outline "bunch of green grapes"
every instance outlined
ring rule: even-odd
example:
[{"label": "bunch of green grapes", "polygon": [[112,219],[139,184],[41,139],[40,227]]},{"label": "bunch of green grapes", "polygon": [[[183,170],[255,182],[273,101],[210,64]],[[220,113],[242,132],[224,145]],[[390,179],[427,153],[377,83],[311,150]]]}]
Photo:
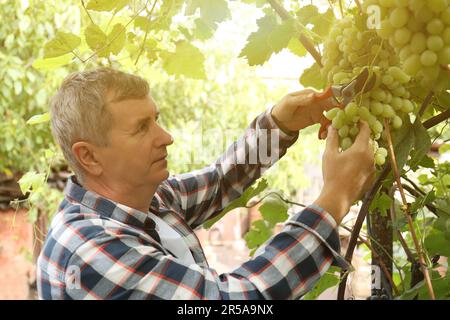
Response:
[{"label": "bunch of green grapes", "polygon": [[379,145],[380,139],[385,139],[384,128],[384,119],[388,119],[390,126],[394,129],[399,129],[409,114],[415,110],[416,106],[410,99],[409,87],[411,79],[399,66],[400,62],[392,47],[377,35],[376,31],[359,28],[351,17],[347,17],[337,23],[330,33],[329,39],[324,43],[323,65],[322,74],[330,83],[337,84],[348,83],[366,67],[376,75],[377,82],[369,92],[357,96],[355,100],[347,105],[345,109],[335,108],[328,111],[325,115],[332,122],[332,126],[337,129],[340,137],[340,146],[344,150],[351,146],[359,131],[359,120],[367,121],[371,129],[371,139],[374,150],[375,160],[378,165],[384,164],[387,154],[387,149]]},{"label": "bunch of green grapes", "polygon": [[450,0],[365,0],[363,7],[366,11],[370,5],[376,5],[380,8],[381,22],[377,31],[378,35],[389,43],[402,63],[402,69],[409,75],[416,78],[421,87],[431,89],[435,92],[442,92],[450,87],[450,71],[448,66],[450,62]]}]

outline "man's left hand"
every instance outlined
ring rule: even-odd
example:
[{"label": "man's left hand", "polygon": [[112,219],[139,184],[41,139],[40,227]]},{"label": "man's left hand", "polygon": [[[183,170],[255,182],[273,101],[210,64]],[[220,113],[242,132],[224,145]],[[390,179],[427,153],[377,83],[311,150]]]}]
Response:
[{"label": "man's left hand", "polygon": [[331,109],[334,107],[333,102],[331,98],[319,101],[314,98],[315,91],[311,89],[307,89],[291,93],[290,93],[283,98],[272,110],[272,116],[279,128],[288,133],[290,132],[294,132],[320,122],[323,117],[323,111]]}]

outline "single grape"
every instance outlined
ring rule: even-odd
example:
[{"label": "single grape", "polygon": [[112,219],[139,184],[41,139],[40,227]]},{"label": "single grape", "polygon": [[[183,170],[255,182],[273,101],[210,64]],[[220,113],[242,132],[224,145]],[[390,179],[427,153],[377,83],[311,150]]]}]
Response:
[{"label": "single grape", "polygon": [[404,26],[408,21],[409,15],[409,10],[406,8],[402,7],[398,7],[392,11],[389,17],[389,20],[391,24],[394,28],[400,28]]},{"label": "single grape", "polygon": [[444,29],[444,25],[442,21],[440,19],[436,18],[434,18],[428,23],[426,28],[429,33],[435,35],[440,34],[442,33]]},{"label": "single grape", "polygon": [[406,28],[400,28],[395,31],[394,36],[395,42],[401,47],[408,43],[410,41],[411,35],[412,34],[410,30]]},{"label": "single grape", "polygon": [[345,113],[347,118],[353,119],[354,117],[358,115],[358,108],[356,104],[357,103],[351,102],[345,108]]},{"label": "single grape", "polygon": [[343,139],[342,138],[341,144],[341,148],[344,150],[348,150],[346,149],[350,148],[353,142],[352,142],[351,138],[347,137]]},{"label": "single grape", "polygon": [[380,115],[384,112],[383,111],[384,108],[382,103],[378,101],[375,101],[371,103],[370,108],[371,113],[376,116]]},{"label": "single grape", "polygon": [[394,129],[398,129],[402,126],[403,122],[401,118],[398,116],[396,114],[392,120],[392,126]]},{"label": "single grape", "polygon": [[346,125],[345,125],[341,127],[338,131],[339,136],[342,138],[344,138],[348,136],[349,131],[349,127]]},{"label": "single grape", "polygon": [[413,35],[411,39],[410,48],[412,53],[416,53],[418,54],[423,52],[427,47],[427,38],[424,33],[417,33]]},{"label": "single grape", "polygon": [[411,76],[415,76],[422,66],[420,57],[418,54],[414,54],[404,61],[404,65],[403,66],[406,73]]},{"label": "single grape", "polygon": [[403,101],[403,105],[401,111],[405,113],[409,113],[413,111],[414,110],[414,106],[410,100],[404,99]]},{"label": "single grape", "polygon": [[403,101],[402,98],[396,96],[395,98],[394,96],[391,102],[391,104],[394,109],[395,110],[399,110],[401,109],[403,105]]},{"label": "single grape", "polygon": [[375,163],[380,166],[384,164],[385,162],[385,156],[381,155],[383,154],[376,153],[375,156]]},{"label": "single grape", "polygon": [[354,137],[358,135],[359,131],[359,130],[358,126],[352,126],[349,131],[350,136]]},{"label": "single grape", "polygon": [[362,107],[360,108],[359,109],[359,115],[361,119],[362,120],[367,121],[369,120],[371,116],[370,111],[366,108],[368,107]]},{"label": "single grape", "polygon": [[427,38],[427,45],[428,49],[433,51],[436,52],[440,51],[444,46],[444,42],[442,38],[440,36],[434,35]]},{"label": "single grape", "polygon": [[325,117],[329,120],[331,120],[336,117],[337,114],[341,109],[337,107],[334,108],[329,110],[325,112]]},{"label": "single grape", "polygon": [[395,112],[393,108],[389,105],[388,104],[384,104],[382,114],[383,117],[388,118],[393,118],[395,116]]},{"label": "single grape", "polygon": [[420,62],[421,62],[423,66],[431,66],[435,64],[437,62],[438,58],[437,54],[434,52],[430,50],[427,50],[423,52],[420,58]]},{"label": "single grape", "polygon": [[385,157],[389,154],[388,153],[386,149],[382,147],[380,147],[379,149],[378,147],[377,153],[378,153]]},{"label": "single grape", "polygon": [[380,133],[383,131],[383,126],[380,121],[376,120],[372,126],[371,127],[372,130],[375,134]]}]

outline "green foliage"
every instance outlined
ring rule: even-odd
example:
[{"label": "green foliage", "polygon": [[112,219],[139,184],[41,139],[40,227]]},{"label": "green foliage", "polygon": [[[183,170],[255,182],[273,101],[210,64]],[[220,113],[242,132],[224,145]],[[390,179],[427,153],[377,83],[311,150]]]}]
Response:
[{"label": "green foliage", "polygon": [[45,58],[51,58],[60,56],[71,52],[80,45],[81,39],[77,36],[71,33],[62,32],[58,30],[55,38],[46,43],[44,47],[45,53]]},{"label": "green foliage", "polygon": [[239,56],[244,57],[248,60],[248,64],[252,66],[262,64],[268,60],[272,54],[280,51],[289,45],[290,40],[298,34],[294,20],[288,20],[278,23],[276,17],[273,15],[267,15],[257,21],[258,26],[258,30],[250,35],[245,46]]},{"label": "green foliage", "polygon": [[220,215],[208,221],[203,225],[207,229],[211,229],[212,225],[222,218],[225,214],[234,209],[247,206],[247,203],[254,197],[258,195],[268,187],[266,179],[261,178],[255,185],[251,186],[237,199],[232,202],[222,211]]},{"label": "green foliage", "polygon": [[315,63],[309,68],[305,69],[305,70],[302,74],[299,80],[301,84],[305,87],[311,87],[319,90],[324,88],[325,86],[325,82],[321,74],[319,64]]},{"label": "green foliage", "polygon": [[[181,41],[176,44],[176,48],[175,52],[167,52],[162,55],[163,63],[163,67],[169,75],[183,75],[195,79],[205,79],[206,76],[203,65],[204,63],[204,57],[200,50],[188,42],[186,41]],[[190,63],[186,63],[187,60]]]},{"label": "green foliage", "polygon": [[314,300],[327,289],[332,287],[338,285],[340,281],[339,276],[339,270],[337,267],[331,266],[325,274],[321,276],[321,277],[312,290],[303,297],[303,300]]}]

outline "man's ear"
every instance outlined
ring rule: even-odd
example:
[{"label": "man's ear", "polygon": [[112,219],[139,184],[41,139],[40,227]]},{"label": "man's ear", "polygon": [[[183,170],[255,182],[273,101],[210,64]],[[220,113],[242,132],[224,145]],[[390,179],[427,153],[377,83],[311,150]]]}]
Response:
[{"label": "man's ear", "polygon": [[103,170],[103,168],[98,158],[98,153],[97,155],[96,149],[93,145],[87,142],[80,141],[72,144],[72,151],[75,157],[79,164],[85,171],[85,172],[94,176],[97,176],[101,174]]}]

